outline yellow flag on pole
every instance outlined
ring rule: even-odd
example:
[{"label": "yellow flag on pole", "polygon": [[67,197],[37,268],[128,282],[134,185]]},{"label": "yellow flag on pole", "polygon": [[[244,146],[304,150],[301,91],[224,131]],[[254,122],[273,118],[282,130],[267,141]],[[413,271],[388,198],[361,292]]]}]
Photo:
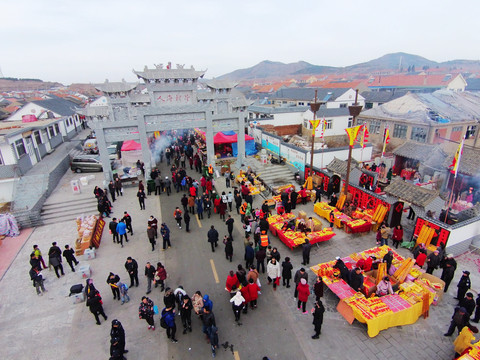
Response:
[{"label": "yellow flag on pole", "polygon": [[345,129],[346,133],[347,132],[349,139],[349,145],[352,146],[354,145],[355,140],[357,137],[359,131],[362,127],[364,125],[359,125],[357,126]]},{"label": "yellow flag on pole", "polygon": [[314,136],[317,128],[320,122],[320,120],[318,119],[316,120],[310,120],[310,124],[312,125],[312,136]]}]

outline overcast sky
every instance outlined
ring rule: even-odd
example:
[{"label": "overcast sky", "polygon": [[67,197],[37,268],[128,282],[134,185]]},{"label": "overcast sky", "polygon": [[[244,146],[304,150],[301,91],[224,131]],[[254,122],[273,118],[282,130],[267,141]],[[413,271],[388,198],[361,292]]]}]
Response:
[{"label": "overcast sky", "polygon": [[238,69],[251,67],[264,60],[268,60],[290,63],[302,60],[315,65],[346,66],[375,59],[386,54],[400,51],[418,55],[437,62],[456,59],[480,60],[480,32],[477,27],[480,1],[420,0],[391,1],[387,0],[315,0],[245,0],[241,1],[219,0],[148,1],[144,0],[77,0],[7,0],[2,2],[0,24],[0,69],[5,77],[34,78],[66,84],[110,81],[136,81],[131,69],[141,70],[147,65],[172,62],[207,71],[206,78],[219,76]]}]

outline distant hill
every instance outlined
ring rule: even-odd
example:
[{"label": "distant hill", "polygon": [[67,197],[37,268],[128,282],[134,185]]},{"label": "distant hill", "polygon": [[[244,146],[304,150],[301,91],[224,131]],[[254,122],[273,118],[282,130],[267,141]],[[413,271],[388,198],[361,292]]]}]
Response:
[{"label": "distant hill", "polygon": [[344,68],[344,71],[351,72],[360,72],[362,73],[383,70],[398,69],[402,68],[405,70],[413,66],[417,71],[422,69],[424,67],[433,68],[441,64],[438,63],[419,56],[400,52],[398,53],[388,54],[376,59],[363,63],[353,65]]},{"label": "distant hill", "polygon": [[218,77],[219,79],[240,80],[246,80],[260,78],[264,79],[267,78],[284,78],[287,76],[295,74],[311,74],[336,71],[336,68],[324,66],[316,66],[303,61],[287,64],[265,60],[252,67],[245,69],[236,70],[228,74]]},{"label": "distant hill", "polygon": [[40,90],[46,90],[63,85],[59,83],[55,82],[44,82],[38,79],[28,79],[6,78],[0,78],[0,91],[17,91]]},{"label": "distant hill", "polygon": [[237,80],[266,79],[284,79],[290,76],[325,74],[358,73],[368,74],[388,70],[398,70],[403,69],[404,73],[410,68],[414,68],[416,72],[425,69],[445,68],[447,69],[469,71],[480,71],[480,61],[476,60],[454,60],[443,62],[438,62],[432,61],[420,56],[401,52],[383,55],[382,57],[365,62],[345,67],[337,67],[313,65],[303,61],[287,64],[266,60],[252,67],[238,70],[218,77],[222,79]]}]

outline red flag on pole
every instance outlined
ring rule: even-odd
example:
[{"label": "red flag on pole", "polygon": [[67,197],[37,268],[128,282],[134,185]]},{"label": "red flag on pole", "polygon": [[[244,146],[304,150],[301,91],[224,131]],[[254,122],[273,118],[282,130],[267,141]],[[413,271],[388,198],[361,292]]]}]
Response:
[{"label": "red flag on pole", "polygon": [[449,166],[452,167],[451,173],[453,173],[455,177],[457,176],[459,164],[460,162],[461,156],[463,152],[464,140],[464,138],[463,138],[461,143],[460,143],[458,148],[456,152],[451,165]]}]

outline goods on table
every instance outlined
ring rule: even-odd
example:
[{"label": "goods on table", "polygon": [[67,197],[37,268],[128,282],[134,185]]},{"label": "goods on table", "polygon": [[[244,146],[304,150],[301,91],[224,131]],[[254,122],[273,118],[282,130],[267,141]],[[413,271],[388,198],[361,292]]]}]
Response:
[{"label": "goods on table", "polygon": [[[415,322],[422,314],[427,315],[430,304],[438,298],[435,288],[443,286],[432,280],[419,278],[414,281],[407,281],[400,285],[398,293],[379,297],[367,297],[362,293],[355,292],[343,279],[339,278],[339,271],[333,267],[337,261],[331,261],[310,267],[317,275],[322,277],[324,284],[342,300],[353,312],[353,317],[359,321],[368,325],[368,335],[373,338],[382,330],[390,327],[411,324]],[[347,268],[353,268],[357,260],[373,255],[381,259],[390,249],[387,245],[366,250],[360,253],[354,253],[342,259]],[[400,276],[411,270],[410,266],[411,260],[406,261],[392,250],[394,257],[393,263],[399,264]],[[370,295],[375,285],[368,275],[364,277],[364,288],[365,294]],[[386,264],[380,264],[378,274],[382,274],[382,268]],[[346,319],[351,318],[346,314]]]},{"label": "goods on table", "polygon": [[398,282],[403,282],[408,274],[409,274],[414,265],[414,259],[410,258],[406,258],[402,263],[397,269],[394,274],[394,276],[400,281]]},{"label": "goods on table", "polygon": [[345,193],[344,195],[343,193],[339,198],[336,204],[336,208],[339,210],[341,210],[343,207],[345,203],[346,197]]},{"label": "goods on table", "polygon": [[457,360],[480,360],[480,341],[479,341],[474,344],[473,344],[472,348],[468,350],[465,354],[457,358]]},{"label": "goods on table", "polygon": [[372,220],[378,224],[381,224],[383,221],[388,210],[387,206],[381,205],[383,204],[378,204],[373,215]]},{"label": "goods on table", "polygon": [[427,247],[429,246],[432,239],[435,234],[435,229],[432,228],[426,225],[423,225],[418,236],[417,241],[417,245],[421,243],[424,243]]},{"label": "goods on table", "polygon": [[78,218],[76,219],[77,227],[77,239],[75,245],[76,250],[77,254],[83,254],[83,251],[91,246],[91,242],[97,221],[98,221],[98,217],[94,215],[90,215],[90,216]]},{"label": "goods on table", "polygon": [[378,268],[377,272],[376,283],[377,284],[382,280],[386,273],[386,263],[382,263],[384,262],[378,264]]}]

